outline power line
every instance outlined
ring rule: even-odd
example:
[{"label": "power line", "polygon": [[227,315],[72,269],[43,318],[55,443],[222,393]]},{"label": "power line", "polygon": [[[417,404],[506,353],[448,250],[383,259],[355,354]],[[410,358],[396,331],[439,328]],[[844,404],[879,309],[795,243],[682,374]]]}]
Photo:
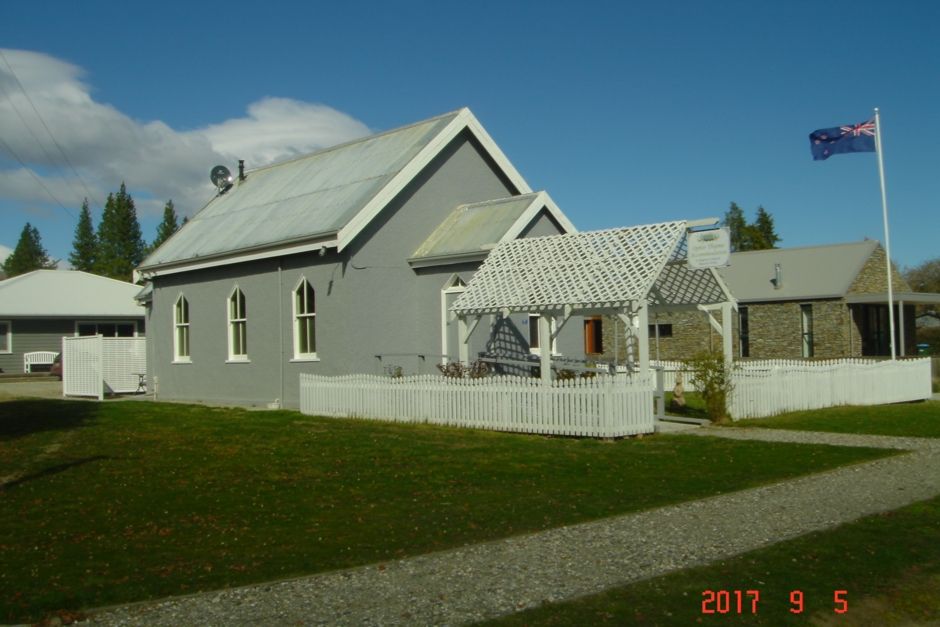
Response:
[{"label": "power line", "polygon": [[[88,188],[83,179],[79,174],[66,153],[53,134],[33,101],[26,90],[12,66],[0,48],[0,56],[12,76],[55,146],[84,190],[86,197],[91,198],[93,202],[100,206],[103,206],[100,202]],[[50,162],[55,162],[35,135],[18,110],[13,101],[8,95],[11,106],[20,118],[24,125],[39,145],[50,160]]]},{"label": "power line", "polygon": [[25,170],[31,174],[36,181],[57,204],[73,219],[75,219],[74,215],[52,192],[45,184],[42,180],[32,169],[28,167],[12,148],[0,136],[0,145],[16,159]]}]

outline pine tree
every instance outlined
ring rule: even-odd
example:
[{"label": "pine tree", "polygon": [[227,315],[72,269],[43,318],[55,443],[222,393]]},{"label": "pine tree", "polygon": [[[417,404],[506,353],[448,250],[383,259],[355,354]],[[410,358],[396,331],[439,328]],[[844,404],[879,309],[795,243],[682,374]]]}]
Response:
[{"label": "pine tree", "polygon": [[95,264],[97,274],[124,281],[131,281],[133,271],[143,259],[145,247],[133,200],[122,181],[119,192],[108,196],[98,229],[98,252]]},{"label": "pine tree", "polygon": [[161,245],[180,228],[172,199],[166,203],[162,222],[158,225],[156,238],[151,245],[150,250],[155,250]]},{"label": "pine tree", "polygon": [[73,250],[68,257],[73,269],[88,272],[94,272],[98,245],[87,200],[87,197],[83,202],[73,241]]},{"label": "pine tree", "polygon": [[762,206],[758,207],[755,223],[748,223],[741,209],[735,202],[731,202],[729,210],[725,214],[722,224],[729,228],[731,248],[733,252],[768,249],[775,248],[776,243],[782,240],[775,231],[773,217]]},{"label": "pine tree", "polygon": [[26,223],[16,246],[1,267],[8,277],[12,277],[39,269],[55,269],[58,262],[49,259],[48,255],[42,245],[39,231],[29,223]]},{"label": "pine tree", "polygon": [[728,210],[725,214],[722,224],[729,228],[730,242],[732,252],[735,252],[748,249],[743,247],[746,243],[747,235],[747,224],[742,210],[735,202],[731,202]]},{"label": "pine tree", "polygon": [[776,248],[776,244],[782,239],[776,234],[773,217],[760,205],[757,211],[756,220],[753,226],[755,244],[759,244],[759,248],[753,249],[769,249]]}]

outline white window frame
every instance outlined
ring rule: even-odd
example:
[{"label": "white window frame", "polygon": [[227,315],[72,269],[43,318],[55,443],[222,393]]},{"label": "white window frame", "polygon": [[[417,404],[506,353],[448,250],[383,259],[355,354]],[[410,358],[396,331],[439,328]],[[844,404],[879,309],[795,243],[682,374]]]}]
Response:
[{"label": "white window frame", "polygon": [[[246,299],[243,291],[236,285],[226,300],[227,323],[228,355],[227,363],[245,363],[249,361],[247,349],[247,312]],[[236,353],[236,343],[240,343],[242,352]],[[239,342],[236,342],[236,335],[240,335]],[[239,301],[241,306],[241,311],[238,311]]]},{"label": "white window frame", "polygon": [[[320,361],[316,347],[317,340],[316,335],[317,317],[316,306],[316,291],[312,284],[303,276],[291,292],[292,311],[293,357],[292,361]],[[302,352],[300,344],[300,325],[308,320],[312,320],[313,328],[314,348],[314,352]],[[313,311],[300,313],[299,308],[299,294],[304,287],[308,285],[313,295]],[[304,289],[302,294],[306,295],[306,290]]]},{"label": "white window frame", "polygon": [[[173,363],[191,363],[191,317],[188,299],[181,293],[174,302],[172,313],[173,329],[173,348],[174,352],[173,357]],[[179,316],[181,303],[185,303],[186,311],[186,317],[185,321],[180,321]],[[181,355],[180,336],[185,334],[186,355]]]},{"label": "white window frame", "polygon": [[456,317],[452,318],[452,314],[447,308],[447,300],[449,295],[457,294],[461,294],[466,291],[466,284],[457,274],[453,274],[445,284],[441,291],[441,353],[442,363],[447,364],[449,361],[449,348],[448,328],[451,323],[456,323]]},{"label": "white window frame", "polygon": [[[540,336],[540,331],[539,320],[542,314],[533,313],[529,313],[527,320],[529,327],[529,349],[531,354],[536,355],[541,355],[541,350],[542,340]],[[550,321],[550,332],[552,337],[551,342],[551,353],[554,357],[560,355],[557,350],[557,335],[556,320],[553,316]],[[538,339],[539,347],[532,347],[531,343],[533,328]]]},{"label": "white window frame", "polygon": [[12,354],[13,341],[12,322],[9,320],[0,320],[0,325],[6,325],[6,332],[5,336],[6,340],[6,346],[0,346],[0,354]]}]

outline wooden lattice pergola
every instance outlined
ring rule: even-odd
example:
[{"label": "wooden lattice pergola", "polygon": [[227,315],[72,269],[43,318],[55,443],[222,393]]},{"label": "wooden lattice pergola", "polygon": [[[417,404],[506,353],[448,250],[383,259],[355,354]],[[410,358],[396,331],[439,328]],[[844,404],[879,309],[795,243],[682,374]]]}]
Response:
[{"label": "wooden lattice pergola", "polygon": [[[515,240],[499,244],[490,254],[450,310],[458,317],[461,361],[468,361],[468,339],[484,314],[538,313],[540,338],[555,338],[572,315],[615,315],[625,322],[629,340],[636,346],[639,371],[644,374],[649,368],[648,322],[650,308],[660,311],[698,309],[708,315],[712,324],[722,336],[725,359],[731,360],[731,311],[736,308],[736,302],[715,269],[691,269],[686,262],[686,235],[690,228],[717,222],[713,219],[695,222],[679,221],[631,227]],[[551,351],[542,350],[541,369],[543,381],[550,381]],[[710,313],[715,310],[722,310],[722,323],[718,323]]]}]

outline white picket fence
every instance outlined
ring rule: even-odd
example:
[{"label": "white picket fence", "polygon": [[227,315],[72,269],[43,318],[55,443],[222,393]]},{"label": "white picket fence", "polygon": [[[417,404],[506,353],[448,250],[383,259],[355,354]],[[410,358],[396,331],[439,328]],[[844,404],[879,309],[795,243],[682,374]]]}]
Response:
[{"label": "white picket fence", "polygon": [[141,379],[146,377],[146,337],[119,338],[96,336],[86,337],[63,337],[63,395],[68,396],[92,396],[102,400],[105,394],[116,393],[133,393],[139,390]]},{"label": "white picket fence", "polygon": [[599,437],[619,437],[654,432],[653,397],[654,387],[650,377],[603,377],[554,381],[551,386],[542,385],[539,379],[504,376],[479,379],[456,379],[433,375],[422,375],[396,378],[366,375],[356,375],[332,377],[308,374],[300,374],[300,408],[304,414],[344,417],[356,417],[408,422],[424,422],[464,427],[530,433]]},{"label": "white picket fence", "polygon": [[765,417],[785,412],[845,405],[871,405],[931,399],[931,367],[929,358],[894,360],[847,359],[820,361],[780,360],[736,362],[733,377],[734,388],[728,410],[735,419]]}]

